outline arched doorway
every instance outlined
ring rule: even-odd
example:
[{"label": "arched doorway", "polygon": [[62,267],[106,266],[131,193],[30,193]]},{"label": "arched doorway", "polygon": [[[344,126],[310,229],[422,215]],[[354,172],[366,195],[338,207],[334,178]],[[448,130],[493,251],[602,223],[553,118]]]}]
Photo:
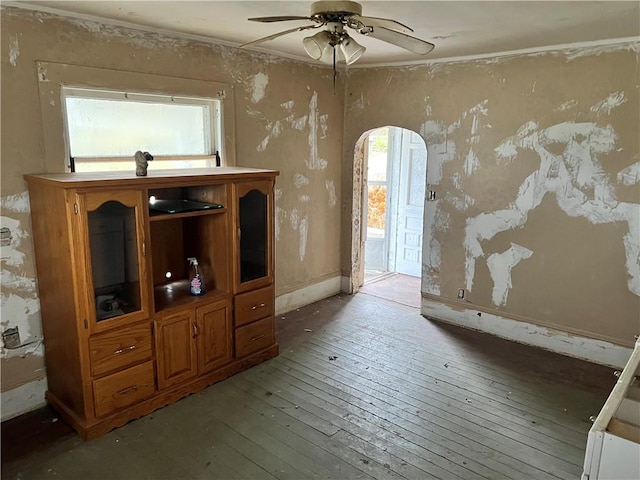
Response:
[{"label": "arched doorway", "polygon": [[424,205],[426,184],[427,150],[423,139],[415,132],[398,127],[388,126],[366,131],[357,142],[354,154],[354,190],[352,264],[352,289],[354,293],[364,284],[394,273],[420,278],[422,269],[422,248]]}]

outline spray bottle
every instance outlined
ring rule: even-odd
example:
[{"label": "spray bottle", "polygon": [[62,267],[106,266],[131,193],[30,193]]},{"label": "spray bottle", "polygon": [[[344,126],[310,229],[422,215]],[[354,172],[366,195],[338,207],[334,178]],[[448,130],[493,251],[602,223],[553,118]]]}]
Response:
[{"label": "spray bottle", "polygon": [[193,257],[188,257],[189,264],[192,267],[190,277],[190,294],[196,296],[204,295],[204,285],[199,271],[197,258]]}]

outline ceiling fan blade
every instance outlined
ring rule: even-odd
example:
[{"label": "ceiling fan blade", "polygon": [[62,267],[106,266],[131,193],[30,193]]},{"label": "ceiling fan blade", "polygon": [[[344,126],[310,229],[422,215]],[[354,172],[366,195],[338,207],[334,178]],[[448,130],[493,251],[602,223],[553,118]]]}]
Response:
[{"label": "ceiling fan blade", "polygon": [[320,27],[323,25],[310,25],[306,26],[301,26],[290,29],[283,31],[264,37],[258,39],[244,44],[240,45],[240,48],[272,40],[281,36],[291,33]]},{"label": "ceiling fan blade", "polygon": [[364,34],[372,37],[395,45],[420,55],[425,55],[432,51],[435,47],[435,45],[431,43],[403,33],[395,31],[382,27],[374,27],[372,31],[368,33],[364,32]]},{"label": "ceiling fan blade", "polygon": [[268,23],[275,22],[283,21],[298,20],[313,20],[312,18],[303,16],[271,16],[267,17],[262,17],[248,18],[249,21],[262,22]]},{"label": "ceiling fan blade", "polygon": [[364,25],[368,27],[382,27],[393,30],[400,31],[406,33],[413,32],[413,29],[395,20],[377,17],[373,17],[356,15],[350,15],[350,19],[360,22]]}]

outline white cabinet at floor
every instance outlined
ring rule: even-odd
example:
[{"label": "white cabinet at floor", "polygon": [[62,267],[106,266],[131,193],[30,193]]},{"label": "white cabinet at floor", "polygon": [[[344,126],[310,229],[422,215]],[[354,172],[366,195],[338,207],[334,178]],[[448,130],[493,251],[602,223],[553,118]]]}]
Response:
[{"label": "white cabinet at floor", "polygon": [[589,431],[582,480],[611,479],[640,479],[640,338],[636,343],[632,354],[604,406],[597,417],[592,427]]}]

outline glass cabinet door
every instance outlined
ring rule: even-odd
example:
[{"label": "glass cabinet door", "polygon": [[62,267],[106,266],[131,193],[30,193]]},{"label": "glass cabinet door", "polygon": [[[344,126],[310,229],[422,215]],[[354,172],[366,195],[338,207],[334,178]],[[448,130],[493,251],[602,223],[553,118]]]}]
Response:
[{"label": "glass cabinet door", "polygon": [[130,322],[148,316],[148,296],[146,280],[146,268],[142,196],[137,190],[106,194],[94,193],[83,195],[80,200],[82,217],[86,230],[85,235],[88,251],[85,257],[87,278],[88,314],[97,326],[113,326],[116,321]]},{"label": "glass cabinet door", "polygon": [[253,288],[262,284],[266,284],[272,282],[272,240],[271,236],[272,208],[272,182],[265,181],[237,185],[238,221],[238,276],[239,286],[249,285]]}]

